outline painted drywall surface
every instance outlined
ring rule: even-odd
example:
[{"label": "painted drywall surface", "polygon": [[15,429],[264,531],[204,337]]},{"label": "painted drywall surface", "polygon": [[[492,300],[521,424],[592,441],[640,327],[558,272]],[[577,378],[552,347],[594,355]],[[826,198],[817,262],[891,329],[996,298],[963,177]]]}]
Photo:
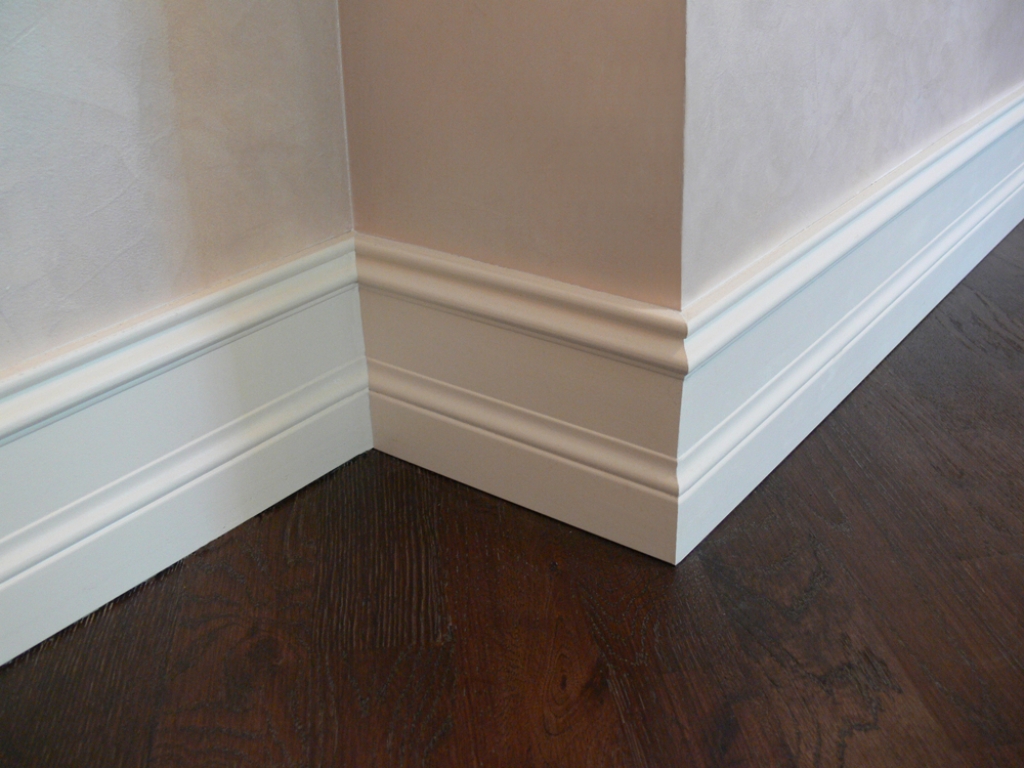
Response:
[{"label": "painted drywall surface", "polygon": [[285,258],[351,229],[336,10],[333,0],[275,0],[265,3],[224,3],[211,0],[97,0],[89,3],[9,0],[0,4],[0,373],[32,357],[267,262]]},{"label": "painted drywall surface", "polygon": [[671,307],[679,307],[684,39],[684,0],[610,0],[596,5],[582,0],[543,3],[502,0],[439,0],[411,3],[400,0],[340,0],[342,45],[357,230]]},{"label": "painted drywall surface", "polygon": [[687,0],[686,108],[682,296],[684,306],[834,209],[905,160],[986,107],[1024,79],[1024,5],[1017,0],[799,0],[783,3],[747,0]]}]

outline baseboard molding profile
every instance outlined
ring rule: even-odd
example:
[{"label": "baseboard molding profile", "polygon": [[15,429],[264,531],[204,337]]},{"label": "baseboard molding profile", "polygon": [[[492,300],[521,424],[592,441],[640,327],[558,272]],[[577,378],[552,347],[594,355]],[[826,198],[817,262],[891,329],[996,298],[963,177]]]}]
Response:
[{"label": "baseboard molding profile", "polygon": [[968,123],[681,312],[404,243],[363,235],[327,244],[297,259],[158,312],[6,375],[0,385],[0,662],[5,662],[372,446],[378,449],[670,563],[678,563],[760,483],[1024,216],[1024,92],[1017,93]]},{"label": "baseboard molding profile", "polygon": [[686,361],[683,345],[686,329],[679,312],[400,243],[357,235],[356,248],[368,358],[374,442],[378,449],[659,558],[672,560],[677,516],[676,451],[679,407]]},{"label": "baseboard molding profile", "polygon": [[382,293],[465,316],[614,359],[672,375],[684,374],[688,366],[681,340],[686,334],[686,323],[680,312],[526,273],[381,238],[357,234],[360,285]]},{"label": "baseboard molding profile", "polygon": [[371,399],[375,444],[380,449],[555,518],[664,559],[671,557],[677,496],[676,463],[673,457],[518,406],[370,359]]},{"label": "baseboard molding profile", "polygon": [[357,235],[356,245],[366,339],[375,445],[379,449],[664,560],[677,564],[755,488],[1024,216],[1024,96],[1017,93],[957,130],[715,291],[678,312],[382,238]]},{"label": "baseboard molding profile", "polygon": [[689,331],[685,344],[689,363],[682,404],[679,464],[680,512],[676,557],[683,558],[816,427],[1024,216],[1024,94],[1018,93],[954,132],[721,289],[683,309]]},{"label": "baseboard molding profile", "polygon": [[4,508],[0,520],[0,661],[7,661],[372,446],[367,375],[352,238],[347,239],[159,314],[25,371],[0,386],[0,479]]}]

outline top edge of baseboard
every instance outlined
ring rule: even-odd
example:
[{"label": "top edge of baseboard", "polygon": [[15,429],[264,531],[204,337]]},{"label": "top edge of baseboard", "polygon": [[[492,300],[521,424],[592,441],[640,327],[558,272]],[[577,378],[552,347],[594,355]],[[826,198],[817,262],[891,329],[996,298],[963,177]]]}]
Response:
[{"label": "top edge of baseboard", "polygon": [[159,309],[45,357],[33,364],[31,360],[0,381],[0,445],[72,412],[83,405],[181,363],[201,353],[253,331],[269,322],[356,285],[354,238],[350,235],[313,248],[293,259]]},{"label": "top edge of baseboard", "polygon": [[682,315],[677,311],[523,272],[384,238],[356,234],[356,252],[360,286],[527,333],[676,377],[686,374],[687,364],[683,343],[688,328]]},{"label": "top edge of baseboard", "polygon": [[806,228],[742,270],[713,290],[684,307],[681,313],[688,327],[687,354],[691,373],[764,317],[799,291],[907,208],[1001,137],[1024,122],[1024,87],[1022,85],[903,163],[835,210]]}]

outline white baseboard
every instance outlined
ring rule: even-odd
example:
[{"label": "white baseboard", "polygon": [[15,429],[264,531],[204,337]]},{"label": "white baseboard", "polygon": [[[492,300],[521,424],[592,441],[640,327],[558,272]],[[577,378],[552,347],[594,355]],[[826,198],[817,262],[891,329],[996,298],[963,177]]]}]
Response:
[{"label": "white baseboard", "polygon": [[356,243],[368,357],[375,448],[662,559],[673,558],[677,512],[676,455],[682,376],[686,363],[682,344],[685,327],[678,312],[399,243],[359,235]]},{"label": "white baseboard", "polygon": [[1024,216],[1024,94],[1018,93],[965,125],[713,293],[682,310],[689,330],[685,345],[689,364],[682,403],[679,467],[680,509],[676,556],[680,560],[771,472]]},{"label": "white baseboard", "polygon": [[965,125],[704,298],[678,312],[379,238],[356,236],[370,372],[371,407],[377,448],[672,563],[680,561],[745,497],[1024,216],[1024,95],[1018,93]]},{"label": "white baseboard", "polygon": [[0,379],[0,664],[372,446],[669,562],[677,562],[719,523],[1024,216],[1024,95],[1018,94],[980,116],[722,286],[679,312],[400,243],[359,236],[153,315]]},{"label": "white baseboard", "polygon": [[380,449],[542,513],[661,558],[670,558],[674,541],[677,494],[674,457],[551,417],[371,359],[370,364],[371,400],[375,445]]},{"label": "white baseboard", "polygon": [[352,240],[348,239],[195,300],[184,303],[3,380],[0,389],[0,663],[10,659],[372,446],[367,377]]}]

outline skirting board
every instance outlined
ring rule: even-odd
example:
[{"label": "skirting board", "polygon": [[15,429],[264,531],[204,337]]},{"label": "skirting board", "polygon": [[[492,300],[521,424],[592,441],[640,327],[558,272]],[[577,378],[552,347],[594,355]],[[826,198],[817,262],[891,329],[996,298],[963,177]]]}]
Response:
[{"label": "skirting board", "polygon": [[7,661],[372,446],[367,377],[352,238],[170,308],[0,381],[0,664]]},{"label": "skirting board", "polygon": [[1024,95],[1015,95],[961,128],[706,297],[678,312],[379,238],[357,236],[359,290],[351,240],[332,244],[275,269],[155,314],[0,380],[0,663],[8,660],[373,445],[383,450],[669,562],[679,562],[801,441],[1017,222],[1024,218]]},{"label": "skirting board", "polygon": [[375,448],[662,559],[673,559],[677,513],[676,455],[682,378],[686,363],[682,345],[685,327],[678,312],[399,243],[357,235],[357,257],[367,349]]},{"label": "skirting board", "polygon": [[667,561],[678,563],[773,469],[1024,216],[1024,94],[1017,93],[961,127],[715,291],[677,312],[405,244],[358,234],[357,247],[376,448]]},{"label": "skirting board", "polygon": [[370,364],[371,400],[375,445],[382,450],[560,520],[662,558],[670,557],[676,517],[675,461],[667,455],[445,383],[371,359]]},{"label": "skirting board", "polygon": [[678,560],[685,556],[819,424],[1024,216],[1024,92],[1018,92],[953,132],[709,296],[682,310],[689,330],[686,345],[688,363],[680,422]]}]

